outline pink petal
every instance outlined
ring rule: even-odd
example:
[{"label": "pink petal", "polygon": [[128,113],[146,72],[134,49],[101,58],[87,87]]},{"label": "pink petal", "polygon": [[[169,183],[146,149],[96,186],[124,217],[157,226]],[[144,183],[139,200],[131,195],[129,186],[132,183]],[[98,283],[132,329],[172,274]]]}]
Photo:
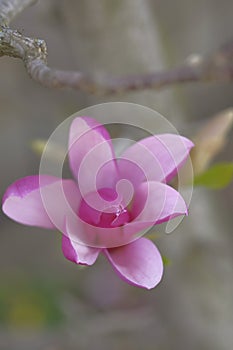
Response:
[{"label": "pink petal", "polygon": [[[122,225],[130,220],[129,215],[127,210],[122,205],[122,201],[118,199],[118,194],[115,190],[107,188],[108,189],[102,189],[98,192],[90,193],[82,200],[79,207],[78,216],[84,221],[90,224],[100,227],[106,228],[110,228]],[[102,203],[100,200],[100,195],[102,199]]]},{"label": "pink petal", "polygon": [[[132,203],[131,212],[132,222],[126,222],[123,226],[115,227],[98,227],[94,221],[88,223],[86,217],[70,216],[67,219],[67,224],[66,228],[70,238],[77,243],[93,247],[106,248],[112,248],[128,244],[134,241],[146,233],[148,229],[154,225],[167,221],[179,215],[187,214],[187,208],[185,202],[178,192],[166,184],[154,182],[147,183],[142,183],[138,188],[136,192]],[[92,215],[92,220],[96,220],[98,223],[99,216]],[[91,216],[91,211],[85,213]]]},{"label": "pink petal", "polygon": [[132,243],[116,248],[109,249],[105,249],[104,252],[107,257],[117,273],[122,279],[131,284],[137,286],[148,289],[154,288],[161,280],[163,272],[163,265],[161,256],[158,250],[154,244],[149,240],[145,238],[140,238]]},{"label": "pink petal", "polygon": [[61,230],[64,226],[64,218],[72,212],[77,211],[79,203],[80,197],[77,187],[74,181],[70,180],[62,180],[53,176],[43,175],[38,175],[34,176],[31,176],[18,180],[8,188],[3,198],[3,209],[4,213],[14,220],[20,223],[32,226],[36,226],[48,228],[57,228]]},{"label": "pink petal", "polygon": [[[76,243],[92,247],[103,248],[111,248],[121,246],[129,243],[139,238],[141,226],[137,223],[132,226],[131,223],[127,223],[121,226],[115,226],[113,221],[112,227],[100,227],[93,225],[95,224],[88,223],[77,216],[68,216],[66,222],[66,233],[70,239]],[[148,222],[146,226],[148,228]]]},{"label": "pink petal", "polygon": [[147,182],[140,185],[135,193],[134,198],[131,209],[131,213],[134,219],[132,220],[131,224],[142,222],[141,223],[159,224],[167,221],[180,215],[188,215],[187,207],[185,202],[181,195],[174,189],[170,186],[159,182]]},{"label": "pink petal", "polygon": [[[39,187],[39,176],[29,176],[18,180],[8,187],[4,195],[3,200],[3,204],[2,208],[4,213],[12,219],[18,222],[28,225],[37,226],[41,226],[47,228],[54,228],[54,227],[44,208],[41,198]],[[57,181],[56,177],[48,176],[41,176],[41,180],[44,184],[45,187]]]},{"label": "pink petal", "polygon": [[155,135],[144,139],[130,146],[121,156],[122,159],[126,159],[136,164],[143,171],[144,175],[143,177],[139,171],[134,176],[131,171],[130,166],[124,170],[124,177],[131,180],[137,184],[143,181],[151,181],[168,182],[175,176],[177,172],[184,163],[189,155],[190,149],[194,146],[192,142],[186,138],[175,134],[162,134],[160,135]]},{"label": "pink petal", "polygon": [[98,248],[115,247],[129,242],[133,239],[128,235],[124,233],[124,226],[109,228],[95,226],[82,220],[79,216],[73,217],[69,216],[71,217],[67,217],[66,226],[66,230],[65,234],[73,241],[79,244]]},{"label": "pink petal", "polygon": [[67,259],[77,264],[90,265],[94,264],[99,254],[100,250],[101,249],[95,248],[94,248],[79,244],[78,243],[71,240],[69,238],[67,235],[63,235],[62,238],[62,249],[63,253],[66,258]]},{"label": "pink petal", "polygon": [[146,180],[146,177],[144,171],[146,169],[142,169],[140,165],[128,159],[119,158],[117,161],[118,180],[119,182],[119,179],[127,180],[133,187],[133,192],[135,192],[139,184]]},{"label": "pink petal", "polygon": [[81,200],[81,196],[76,183],[72,180],[66,179],[58,179],[58,181],[54,183],[49,186],[40,188],[41,195],[44,207],[54,225],[58,230],[63,232],[65,228],[65,219],[70,217],[71,218],[76,217]]},{"label": "pink petal", "polygon": [[[115,157],[111,139],[107,131],[103,126],[93,119],[89,117],[79,117],[74,119],[70,128],[69,143],[69,156],[70,166],[73,173],[78,182],[82,196],[88,193],[104,187],[112,187],[115,182],[116,169],[115,162],[112,161]],[[104,164],[105,165],[104,172],[103,169]],[[107,162],[109,166],[106,166]]]}]

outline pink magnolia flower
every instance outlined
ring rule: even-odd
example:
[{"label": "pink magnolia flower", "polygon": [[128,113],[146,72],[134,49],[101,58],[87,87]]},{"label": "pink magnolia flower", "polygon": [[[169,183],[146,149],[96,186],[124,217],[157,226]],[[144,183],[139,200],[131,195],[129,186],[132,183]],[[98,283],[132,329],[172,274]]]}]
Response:
[{"label": "pink magnolia flower", "polygon": [[23,224],[53,229],[58,228],[62,233],[62,250],[65,257],[76,264],[93,265],[101,251],[104,254],[122,279],[133,285],[150,289],[154,287],[160,282],[163,272],[163,263],[159,252],[155,245],[148,239],[141,235],[152,226],[165,222],[179,215],[187,214],[187,207],[181,195],[166,183],[176,175],[178,169],[183,165],[193,145],[191,141],[181,136],[170,134],[165,134],[148,137],[132,145],[122,153],[121,158],[115,159],[114,151],[110,136],[105,128],[95,120],[89,117],[80,117],[73,120],[70,130],[69,143],[69,157],[70,167],[75,179],[62,179],[48,175],[29,176],[16,181],[7,189],[3,198],[3,211],[12,219]]}]

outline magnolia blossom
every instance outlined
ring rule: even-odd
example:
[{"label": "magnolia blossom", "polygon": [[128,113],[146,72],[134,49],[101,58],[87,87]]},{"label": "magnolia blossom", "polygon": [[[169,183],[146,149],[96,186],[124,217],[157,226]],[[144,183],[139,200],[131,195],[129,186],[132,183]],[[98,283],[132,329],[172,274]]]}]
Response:
[{"label": "magnolia blossom", "polygon": [[153,288],[160,282],[163,272],[163,265],[161,256],[157,248],[152,241],[142,236],[150,227],[167,221],[179,215],[187,215],[187,207],[181,195],[173,188],[167,184],[177,173],[178,169],[183,165],[193,145],[187,138],[172,134],[166,134],[151,136],[133,144],[122,153],[120,158],[116,158],[111,139],[106,129],[95,120],[89,117],[80,117],[73,120],[70,129],[68,153],[70,166],[74,179],[63,179],[48,175],[29,176],[16,181],[7,189],[3,198],[3,211],[12,219],[23,224],[53,229],[59,229],[62,233],[62,250],[65,257],[76,264],[93,265],[100,253],[105,255],[119,276],[127,282],[133,285],[149,289]]}]

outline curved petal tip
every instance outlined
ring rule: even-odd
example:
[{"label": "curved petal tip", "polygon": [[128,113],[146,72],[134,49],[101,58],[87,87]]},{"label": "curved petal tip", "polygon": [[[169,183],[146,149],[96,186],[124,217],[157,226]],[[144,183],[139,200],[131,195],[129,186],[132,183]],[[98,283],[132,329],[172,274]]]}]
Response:
[{"label": "curved petal tip", "polygon": [[157,248],[153,243],[153,242],[145,238],[141,238],[131,243],[120,247],[108,249],[107,248],[104,252],[106,256],[112,265],[117,274],[124,280],[130,284],[136,286],[147,289],[151,289],[155,287],[161,281],[163,273],[163,264],[161,256]]}]

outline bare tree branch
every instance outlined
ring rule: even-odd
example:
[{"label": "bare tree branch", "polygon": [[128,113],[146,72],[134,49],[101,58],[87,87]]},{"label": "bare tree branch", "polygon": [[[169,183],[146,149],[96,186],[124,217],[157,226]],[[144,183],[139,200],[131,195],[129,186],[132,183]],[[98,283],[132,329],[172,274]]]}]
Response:
[{"label": "bare tree branch", "polygon": [[0,25],[9,25],[10,21],[19,14],[27,7],[30,5],[31,5],[37,1],[38,0],[0,0]]},{"label": "bare tree branch", "polygon": [[182,65],[169,70],[133,76],[125,76],[121,78],[107,77],[99,79],[78,71],[61,71],[47,67],[47,48],[44,40],[37,39],[26,37],[17,31],[8,27],[10,21],[28,6],[35,2],[35,0],[0,0],[0,56],[7,56],[19,58],[23,61],[26,69],[31,78],[44,86],[51,88],[68,88],[85,91],[90,93],[107,94],[116,93],[133,90],[150,89],[158,89],[176,84],[192,82],[226,82],[233,81],[233,41],[222,47],[211,55],[207,56],[197,55],[193,55],[186,60]]}]

